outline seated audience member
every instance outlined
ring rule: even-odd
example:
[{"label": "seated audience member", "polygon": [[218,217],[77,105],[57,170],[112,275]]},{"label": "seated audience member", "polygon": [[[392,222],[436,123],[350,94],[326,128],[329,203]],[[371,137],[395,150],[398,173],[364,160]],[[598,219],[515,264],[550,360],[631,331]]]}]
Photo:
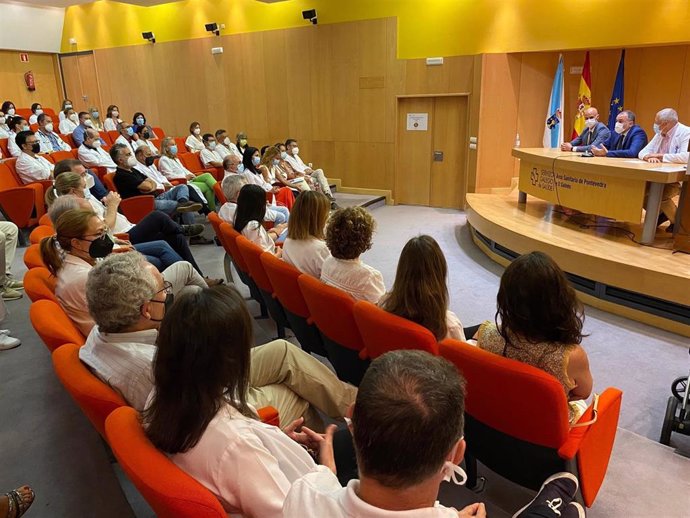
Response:
[{"label": "seated audience member", "polygon": [[251,147],[246,147],[243,157],[243,171],[247,177],[248,183],[260,186],[265,192],[269,192],[273,194],[274,204],[285,206],[288,210],[292,208],[295,198],[294,194],[291,189],[286,187],[274,186],[266,180],[261,172],[258,168],[261,160],[260,154],[258,149]]},{"label": "seated audience member", "polygon": [[2,111],[6,116],[13,117],[16,115],[16,109],[15,104],[11,101],[7,100],[3,102],[1,108],[0,106],[0,111]]},{"label": "seated audience member", "polygon": [[465,341],[466,337],[461,322],[455,314],[448,309],[449,297],[447,286],[447,264],[443,253],[437,242],[427,234],[411,238],[403,248],[399,259],[393,289],[383,297],[379,303],[380,307],[390,313],[403,317],[430,330],[438,341],[449,338]]},{"label": "seated audience member", "polygon": [[635,113],[629,110],[624,110],[616,115],[615,131],[611,135],[607,144],[600,147],[592,146],[591,151],[595,156],[603,156],[615,158],[637,158],[639,153],[646,145],[648,141],[646,133],[641,127],[635,124]]},{"label": "seated audience member", "polygon": [[223,159],[224,179],[231,175],[244,174],[244,166],[242,162],[242,158],[239,158],[232,154],[227,156]]},{"label": "seated audience member", "polygon": [[115,234],[128,234],[130,242],[135,246],[144,243],[163,240],[184,260],[189,262],[200,274],[201,272],[190,250],[185,236],[193,236],[201,234],[205,228],[200,224],[180,226],[169,217],[159,211],[153,211],[148,214],[136,225],[132,223],[122,214],[118,210],[121,200],[119,194],[111,192],[101,200],[87,194],[85,187],[88,176],[83,165],[78,160],[66,160],[56,165],[56,170],[60,167],[71,166],[68,170],[56,176],[54,186],[45,196],[50,207],[56,198],[72,195],[80,199],[85,199],[90,205],[90,210],[96,213],[99,218],[103,219],[110,231]]},{"label": "seated audience member", "polygon": [[153,155],[158,155],[159,151],[150,139],[152,138],[152,134],[148,127],[149,126],[142,125],[136,127],[136,132],[138,139],[132,142],[133,146],[135,150],[143,146],[148,146],[151,151]]},{"label": "seated audience member", "polygon": [[[84,140],[86,131],[88,129],[94,129],[94,125],[89,112],[79,112],[78,116],[79,124],[72,133],[72,137],[74,142],[77,147],[81,146]],[[102,146],[105,142],[101,141]]]},{"label": "seated audience member", "polygon": [[40,115],[44,113],[42,107],[40,103],[33,103],[31,106],[31,110],[32,114],[29,118],[29,121],[28,121],[30,125],[37,124],[38,122],[37,120]]},{"label": "seated audience member", "polygon": [[189,129],[190,135],[186,138],[185,145],[189,152],[200,152],[204,150],[205,146],[203,140],[201,136],[201,131],[200,124],[196,121],[191,123]]},{"label": "seated audience member", "polygon": [[1,109],[0,112],[0,138],[10,138],[10,129],[7,123],[10,116],[6,115]]},{"label": "seated audience member", "polygon": [[239,152],[243,157],[248,145],[248,138],[246,132],[240,132],[236,134],[236,146]]},{"label": "seated audience member", "polygon": [[[332,471],[333,454],[324,453],[319,466],[293,483],[284,501],[283,518],[301,518],[307,516],[335,518],[411,518],[423,517],[452,518],[487,517],[483,503],[472,504],[459,511],[440,505],[437,500],[441,482],[445,480],[461,485],[465,483],[466,475],[460,466],[465,450],[464,429],[465,381],[452,364],[445,359],[416,350],[399,350],[386,353],[372,362],[360,385],[355,403],[348,413],[352,416],[350,424],[358,466],[359,480],[350,480],[346,487],[342,487]],[[584,510],[574,499],[579,482],[573,474],[563,472],[549,477],[535,498],[512,518],[585,518]],[[328,443],[320,443],[322,451],[330,449]],[[426,438],[420,441],[420,430],[425,430]]]},{"label": "seated audience member", "polygon": [[120,114],[119,109],[116,105],[110,105],[107,109],[106,118],[104,121],[103,126],[105,131],[118,131],[118,126],[122,121],[119,117]]},{"label": "seated audience member", "polygon": [[321,278],[322,267],[325,260],[331,255],[325,241],[325,228],[330,212],[330,203],[324,194],[314,191],[307,191],[298,197],[292,210],[286,238],[283,245],[282,259],[304,273],[311,275],[316,278]]},{"label": "seated audience member", "polygon": [[584,313],[574,291],[563,272],[549,256],[540,252],[532,252],[516,258],[503,273],[497,298],[496,322],[486,322],[480,326],[477,336],[477,345],[482,349],[535,366],[554,376],[563,386],[569,401],[579,403],[570,405],[571,423],[579,418],[586,405],[579,404],[590,396],[593,384],[586,351],[581,347]]},{"label": "seated audience member", "polygon": [[121,144],[127,146],[134,153],[139,146],[138,146],[137,142],[140,136],[134,132],[134,128],[129,124],[124,122],[117,125],[117,130],[120,134],[115,141],[115,144]]},{"label": "seated audience member", "polygon": [[105,167],[108,173],[114,173],[118,167],[112,160],[108,152],[103,149],[101,140],[99,134],[95,129],[89,128],[84,135],[84,140],[82,144],[78,149],[78,159],[87,167]]},{"label": "seated audience member", "polygon": [[272,146],[270,147],[267,146],[262,155],[258,169],[262,174],[265,180],[273,185],[285,186],[291,189],[295,189],[301,192],[310,190],[309,186],[306,182],[303,177],[297,177],[289,178],[286,172],[280,166],[280,152],[278,148]]},{"label": "seated audience member", "polygon": [[215,211],[216,203],[213,187],[217,182],[211,173],[203,173],[197,176],[193,173],[184,167],[178,157],[178,149],[174,139],[171,137],[165,137],[161,143],[161,155],[158,166],[161,173],[169,180],[186,180],[190,183],[192,183],[200,190],[207,202],[210,209]]},{"label": "seated audience member", "polygon": [[30,131],[20,131],[15,138],[16,145],[21,151],[16,163],[16,169],[17,173],[24,184],[51,179],[54,165],[42,156],[39,155],[40,149],[40,144],[35,134]]},{"label": "seated audience member", "polygon": [[232,154],[236,156],[241,160],[242,156],[237,147],[231,140],[228,136],[226,129],[220,129],[215,132],[215,134],[217,145],[216,150],[223,160],[228,155]]},{"label": "seated audience member", "polygon": [[[228,223],[233,224],[236,207],[237,198],[242,187],[248,183],[246,174],[226,174],[222,184],[222,188],[227,201],[221,208],[218,213],[219,217]],[[264,222],[273,222],[276,226],[287,222],[289,218],[289,211],[284,207],[272,205],[267,205],[266,210],[266,214],[264,218]],[[233,155],[227,158],[237,159]]]},{"label": "seated audience member", "polygon": [[93,128],[100,132],[101,131],[105,131],[103,123],[100,118],[100,112],[98,108],[94,107],[90,107],[87,112],[90,114],[91,120],[93,124]]},{"label": "seated audience member", "polygon": [[49,153],[63,151],[71,151],[71,147],[54,131],[54,126],[52,118],[50,115],[43,113],[37,117],[38,130],[35,134],[40,144],[40,153]]},{"label": "seated audience member", "polygon": [[307,167],[299,155],[299,148],[296,139],[287,139],[285,144],[287,154],[284,160],[289,164],[295,172],[311,177],[314,183],[322,193],[326,195],[334,206],[335,200],[332,193],[324,172],[320,169],[313,170],[310,163]]},{"label": "seated audience member", "polygon": [[593,147],[599,147],[609,141],[610,135],[610,131],[607,126],[599,121],[599,114],[597,108],[591,107],[584,110],[584,123],[585,127],[581,134],[571,141],[561,144],[561,151],[583,152],[587,152]]},{"label": "seated audience member", "polygon": [[67,99],[63,100],[59,115],[59,122],[62,122],[63,119],[65,119],[68,113],[66,110],[69,110],[73,108],[73,104],[71,100]]},{"label": "seated audience member", "polygon": [[10,130],[10,135],[8,138],[8,149],[12,157],[18,158],[22,153],[21,147],[17,144],[16,139],[17,135],[22,132],[30,132],[30,127],[26,119],[19,116],[13,116],[8,122]]},{"label": "seated audience member", "polygon": [[[16,300],[22,298],[22,294],[19,290],[24,288],[23,282],[14,278],[11,272],[11,268],[15,257],[19,234],[19,229],[14,223],[7,221],[0,221],[0,295],[3,301]],[[0,308],[0,321],[2,321],[6,312],[4,308]],[[0,351],[5,343],[0,337]]]},{"label": "seated audience member", "polygon": [[[81,176],[82,171],[86,171],[86,175],[84,175],[86,186],[89,191],[89,194],[98,200],[102,200],[108,193],[108,191],[98,177],[91,171],[85,168],[79,160],[73,159],[66,159],[56,163],[53,172],[53,176],[56,180],[61,173],[72,171],[75,166],[78,166],[78,172]],[[46,192],[45,197],[47,205],[50,205],[49,197],[53,191],[49,189]]]},{"label": "seated audience member", "polygon": [[77,113],[74,109],[70,108],[61,113],[61,119],[59,125],[59,132],[64,135],[71,135],[77,127],[79,123],[79,119]]},{"label": "seated audience member", "polygon": [[118,191],[123,199],[144,194],[154,195],[154,205],[156,209],[171,215],[181,213],[185,224],[194,224],[193,213],[202,209],[202,204],[191,201],[188,186],[180,185],[161,193],[157,188],[156,182],[134,168],[138,163],[130,148],[121,144],[115,144],[110,151],[111,158],[117,166],[114,181]]},{"label": "seated audience member", "polygon": [[242,234],[250,241],[266,251],[276,254],[280,257],[281,251],[276,249],[275,242],[286,228],[285,224],[276,225],[268,231],[262,225],[266,211],[266,199],[264,191],[259,187],[255,185],[246,185],[242,187],[238,196],[233,225],[236,231]]},{"label": "seated audience member", "polygon": [[287,161],[287,149],[284,143],[276,143],[275,146],[280,152],[278,165],[287,177],[289,179],[301,178],[305,181],[310,189],[314,189],[320,191],[320,187],[315,182],[313,178],[302,173],[299,173],[293,169],[291,165]]},{"label": "seated audience member", "polygon": [[202,140],[204,145],[204,149],[200,151],[200,158],[205,168],[206,167],[222,167],[222,158],[218,152],[216,152],[217,143],[214,136],[209,133],[203,134]]},{"label": "seated audience member", "polygon": [[[286,341],[279,340],[253,348],[252,321],[243,299],[235,289],[223,286],[183,295],[164,313],[159,282],[132,301],[132,319],[145,315],[157,320],[162,318],[153,365],[154,388],[143,416],[143,425],[151,442],[179,467],[213,493],[230,516],[281,518],[284,500],[292,483],[300,477],[318,469],[307,447],[320,457],[328,456],[335,425],[329,425],[324,435],[314,432],[323,430],[322,422],[309,416],[315,407],[332,417],[340,417],[356,397],[356,389],[338,380],[333,373],[317,360]],[[259,422],[256,407],[271,405],[278,409],[284,429]],[[285,408],[285,399],[298,402],[301,409]],[[191,334],[185,321],[196,321],[198,329]],[[149,357],[154,357],[154,351],[145,351]]]},{"label": "seated audience member", "polygon": [[331,216],[326,231],[326,243],[332,255],[324,260],[321,273],[321,280],[328,285],[334,286],[350,294],[353,298],[370,302],[376,305],[385,293],[385,287],[382,275],[379,271],[361,261],[360,255],[371,248],[373,235],[375,228],[375,220],[367,210],[361,207],[351,207],[336,210]]},{"label": "seated audience member", "polygon": [[144,127],[148,129],[151,138],[157,139],[161,137],[156,135],[153,129],[147,122],[146,118],[143,113],[137,112],[133,115],[132,124],[134,127],[136,132],[139,133],[139,128]]},{"label": "seated audience member", "polygon": [[[85,288],[88,274],[98,260],[111,254],[114,244],[108,233],[104,222],[89,210],[68,210],[60,213],[61,209],[57,201],[51,209],[51,217],[55,214],[61,214],[54,220],[55,235],[43,239],[40,245],[41,257],[46,266],[57,279],[55,294],[61,306],[85,336],[89,334],[94,324],[93,318],[89,315]],[[194,269],[191,264],[181,261],[173,264],[163,271],[162,276],[172,284],[174,292],[178,293],[187,286],[207,287],[207,283]],[[123,252],[113,255],[125,255],[132,253],[144,258],[136,252]],[[112,301],[112,297],[108,297],[102,302],[109,305]]]}]

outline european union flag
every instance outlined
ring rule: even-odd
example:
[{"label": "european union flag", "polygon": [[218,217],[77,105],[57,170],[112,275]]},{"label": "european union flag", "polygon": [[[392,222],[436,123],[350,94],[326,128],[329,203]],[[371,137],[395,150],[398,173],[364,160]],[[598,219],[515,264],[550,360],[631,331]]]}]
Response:
[{"label": "european union flag", "polygon": [[616,117],[624,108],[624,65],[625,51],[623,48],[622,52],[610,102],[610,109],[608,121],[608,126],[611,132],[614,132]]}]

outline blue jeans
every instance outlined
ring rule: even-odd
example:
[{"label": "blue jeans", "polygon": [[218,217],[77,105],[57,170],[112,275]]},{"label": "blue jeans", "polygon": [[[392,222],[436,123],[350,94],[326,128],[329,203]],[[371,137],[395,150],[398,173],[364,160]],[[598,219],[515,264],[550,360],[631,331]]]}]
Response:
[{"label": "blue jeans", "polygon": [[288,222],[289,218],[289,211],[286,207],[282,206],[278,206],[268,205],[267,209],[273,210],[276,214],[276,217],[273,224],[277,225],[282,224]]},{"label": "blue jeans", "polygon": [[[178,202],[186,202],[190,200],[189,195],[189,189],[187,185],[181,184],[157,196],[154,201],[154,205],[157,210],[160,210],[170,215],[174,214],[177,208]],[[194,224],[194,215],[191,213],[181,213],[183,224]]]},{"label": "blue jeans", "polygon": [[134,244],[134,248],[139,252],[146,256],[147,260],[156,267],[159,271],[163,271],[171,265],[179,261],[183,260],[181,256],[175,252],[167,242],[161,240],[142,243]]}]

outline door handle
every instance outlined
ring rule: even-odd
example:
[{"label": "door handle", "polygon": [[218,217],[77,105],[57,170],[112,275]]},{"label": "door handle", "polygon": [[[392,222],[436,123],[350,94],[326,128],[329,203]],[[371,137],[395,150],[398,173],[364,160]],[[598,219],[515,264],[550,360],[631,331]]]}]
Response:
[{"label": "door handle", "polygon": [[443,151],[434,151],[433,154],[433,161],[436,162],[443,162],[444,156],[444,155]]}]

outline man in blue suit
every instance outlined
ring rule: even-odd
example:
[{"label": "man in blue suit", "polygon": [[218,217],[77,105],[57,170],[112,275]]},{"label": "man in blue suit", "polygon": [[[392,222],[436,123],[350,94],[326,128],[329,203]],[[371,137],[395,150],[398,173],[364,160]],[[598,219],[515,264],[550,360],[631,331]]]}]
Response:
[{"label": "man in blue suit", "polygon": [[581,134],[570,142],[566,142],[561,145],[561,151],[586,152],[590,151],[592,146],[600,146],[608,142],[610,135],[610,131],[607,126],[598,121],[599,116],[597,108],[591,107],[584,111],[585,127]]},{"label": "man in blue suit", "polygon": [[611,135],[606,145],[601,145],[601,147],[592,147],[591,152],[596,156],[601,156],[617,158],[637,158],[640,151],[647,145],[648,139],[645,131],[639,126],[635,124],[635,114],[629,110],[623,110],[616,116],[615,131]]}]

